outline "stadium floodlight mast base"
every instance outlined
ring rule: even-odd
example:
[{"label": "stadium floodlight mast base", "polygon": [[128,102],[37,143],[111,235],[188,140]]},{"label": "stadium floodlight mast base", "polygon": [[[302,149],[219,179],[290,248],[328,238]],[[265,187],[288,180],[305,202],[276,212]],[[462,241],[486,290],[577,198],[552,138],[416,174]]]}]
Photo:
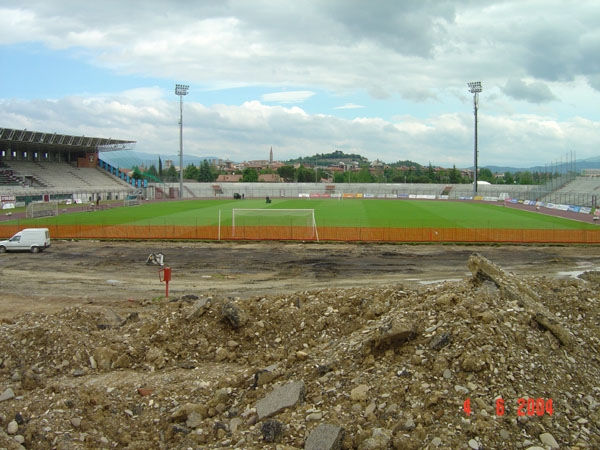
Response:
[{"label": "stadium floodlight mast base", "polygon": [[469,91],[473,93],[474,113],[474,159],[473,194],[473,198],[475,198],[477,191],[477,186],[478,178],[477,174],[478,166],[478,121],[477,117],[478,109],[478,95],[482,90],[482,86],[480,81],[475,82],[468,82]]},{"label": "stadium floodlight mast base", "polygon": [[183,194],[183,130],[183,96],[188,94],[189,85],[176,84],[175,89],[175,94],[180,97],[180,118],[179,122],[180,128],[180,138],[179,161],[180,170],[179,173],[179,198],[182,198]]}]

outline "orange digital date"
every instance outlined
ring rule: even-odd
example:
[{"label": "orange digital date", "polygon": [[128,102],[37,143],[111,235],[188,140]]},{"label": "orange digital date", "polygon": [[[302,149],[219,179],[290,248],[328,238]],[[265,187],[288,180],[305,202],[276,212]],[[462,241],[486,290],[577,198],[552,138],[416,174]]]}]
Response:
[{"label": "orange digital date", "polygon": [[[547,399],[541,398],[533,399],[535,398],[517,398],[517,416],[542,416],[545,414],[552,416],[553,412],[553,402],[552,398]],[[505,413],[505,403],[503,398],[499,398],[495,400],[496,406],[496,416],[503,416]],[[471,415],[472,410],[471,407],[471,401],[468,397],[463,404],[463,409],[467,416]]]}]

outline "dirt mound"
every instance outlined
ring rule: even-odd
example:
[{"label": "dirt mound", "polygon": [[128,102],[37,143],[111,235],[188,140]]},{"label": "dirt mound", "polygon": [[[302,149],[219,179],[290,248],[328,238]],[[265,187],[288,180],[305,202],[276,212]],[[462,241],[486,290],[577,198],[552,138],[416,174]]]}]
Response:
[{"label": "dirt mound", "polygon": [[[0,447],[10,449],[80,449],[121,448],[134,449],[259,448],[298,449],[311,447],[309,436],[324,424],[339,427],[341,439],[328,447],[350,449],[499,448],[600,448],[600,380],[598,296],[600,277],[588,271],[584,279],[523,278],[508,274],[476,254],[468,261],[473,277],[461,281],[415,286],[400,283],[374,288],[327,288],[245,299],[188,295],[176,299],[132,302],[128,310],[68,308],[57,314],[25,314],[0,324]],[[291,383],[302,384],[301,396],[269,411],[264,402],[284,401],[281,389]]]}]

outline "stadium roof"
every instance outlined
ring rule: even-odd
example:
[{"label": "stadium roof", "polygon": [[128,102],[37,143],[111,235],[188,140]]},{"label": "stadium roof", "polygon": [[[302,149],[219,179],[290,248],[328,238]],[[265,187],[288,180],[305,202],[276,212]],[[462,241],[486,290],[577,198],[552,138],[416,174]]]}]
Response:
[{"label": "stadium roof", "polygon": [[69,135],[54,133],[49,133],[34,131],[30,131],[26,129],[21,130],[5,128],[0,128],[0,148],[18,151],[42,152],[53,151],[63,151],[67,150],[80,152],[101,151],[131,150],[137,141],[120,140],[109,138],[105,138]]}]

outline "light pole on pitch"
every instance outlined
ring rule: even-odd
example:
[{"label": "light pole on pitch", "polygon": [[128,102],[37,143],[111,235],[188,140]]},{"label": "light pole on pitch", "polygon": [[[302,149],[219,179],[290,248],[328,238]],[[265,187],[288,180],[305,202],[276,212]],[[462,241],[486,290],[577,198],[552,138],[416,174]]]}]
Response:
[{"label": "light pole on pitch", "polygon": [[180,128],[180,139],[179,162],[180,167],[179,178],[179,198],[182,198],[183,194],[183,130],[183,96],[188,94],[189,85],[176,84],[175,89],[175,94],[180,97],[180,118],[179,122]]},{"label": "light pole on pitch", "polygon": [[477,116],[478,112],[478,95],[482,90],[482,86],[480,81],[475,82],[468,82],[469,91],[473,93],[474,113],[474,171],[473,196],[473,200],[477,194],[477,187],[478,177],[477,173],[478,167],[478,120]]}]

